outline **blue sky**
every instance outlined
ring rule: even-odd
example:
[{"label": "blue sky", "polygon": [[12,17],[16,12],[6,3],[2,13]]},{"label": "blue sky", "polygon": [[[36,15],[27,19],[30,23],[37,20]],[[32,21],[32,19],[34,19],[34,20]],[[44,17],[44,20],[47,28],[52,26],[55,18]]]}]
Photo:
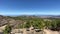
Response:
[{"label": "blue sky", "polygon": [[0,0],[0,15],[60,15],[60,0]]}]

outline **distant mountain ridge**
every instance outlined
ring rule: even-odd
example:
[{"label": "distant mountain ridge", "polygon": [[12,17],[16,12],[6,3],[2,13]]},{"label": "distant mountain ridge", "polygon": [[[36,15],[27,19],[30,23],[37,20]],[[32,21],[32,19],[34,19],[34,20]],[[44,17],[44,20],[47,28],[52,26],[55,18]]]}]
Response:
[{"label": "distant mountain ridge", "polygon": [[[21,15],[17,16],[9,16],[10,17],[24,17],[22,16],[29,17],[34,17],[45,18],[60,18],[60,15]],[[0,17],[8,17],[8,16],[0,15]]]},{"label": "distant mountain ridge", "polygon": [[37,17],[44,18],[60,18],[60,15],[36,15]]}]

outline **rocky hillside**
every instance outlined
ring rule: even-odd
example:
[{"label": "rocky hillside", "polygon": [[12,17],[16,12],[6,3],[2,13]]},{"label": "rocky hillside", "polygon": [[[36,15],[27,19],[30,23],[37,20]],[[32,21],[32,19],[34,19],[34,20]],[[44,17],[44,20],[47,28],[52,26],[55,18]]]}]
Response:
[{"label": "rocky hillside", "polygon": [[[10,17],[10,16],[2,16],[2,15],[0,15],[0,27],[4,25],[10,24],[12,26],[12,28],[18,28],[18,26],[21,26],[22,23],[24,25],[23,23],[25,23],[28,22],[26,26],[28,25],[30,27],[30,25],[28,25],[30,23],[32,22],[32,24],[31,25],[33,25],[33,22],[35,24],[35,22],[34,21],[36,21],[38,23],[39,22],[41,23],[41,20],[44,24],[45,22],[49,24],[49,21],[52,22],[52,24],[50,24],[49,26],[52,25],[53,23],[55,23],[56,20],[56,23],[58,23],[59,25],[57,25],[59,27],[58,29],[60,28],[60,21],[59,21],[60,19],[54,19],[53,18],[52,19],[50,18],[50,19],[44,19],[44,18],[41,18],[37,16],[25,16],[23,15],[24,16]],[[53,26],[56,26],[56,25],[53,25]],[[48,16],[47,16],[48,17]],[[40,25],[40,24],[39,24]],[[36,25],[35,25],[36,26]],[[54,28],[55,28],[55,27]]]},{"label": "rocky hillside", "polygon": [[18,24],[25,23],[21,20],[16,20],[7,16],[1,16],[0,14],[0,27],[5,25],[9,24],[14,27],[16,27]]}]

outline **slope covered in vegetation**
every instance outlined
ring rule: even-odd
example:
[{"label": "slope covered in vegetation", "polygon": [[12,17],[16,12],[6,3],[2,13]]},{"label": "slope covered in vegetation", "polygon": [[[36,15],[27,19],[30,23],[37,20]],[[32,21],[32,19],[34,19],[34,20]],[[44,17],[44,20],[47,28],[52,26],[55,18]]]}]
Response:
[{"label": "slope covered in vegetation", "polygon": [[35,16],[19,16],[15,17],[5,16],[0,16],[0,24],[1,26],[5,25],[10,24],[12,28],[28,28],[32,26],[35,28],[33,29],[43,29],[41,30],[45,29],[58,30],[60,30],[60,17],[59,19],[57,18],[42,18]]}]

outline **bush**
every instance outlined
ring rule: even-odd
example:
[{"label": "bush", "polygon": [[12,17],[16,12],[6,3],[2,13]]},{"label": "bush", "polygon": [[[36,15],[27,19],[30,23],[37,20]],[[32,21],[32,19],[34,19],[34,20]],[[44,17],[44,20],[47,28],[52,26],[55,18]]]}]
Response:
[{"label": "bush", "polygon": [[4,34],[9,34],[11,31],[11,26],[7,25],[5,28],[4,32],[3,30]]}]

